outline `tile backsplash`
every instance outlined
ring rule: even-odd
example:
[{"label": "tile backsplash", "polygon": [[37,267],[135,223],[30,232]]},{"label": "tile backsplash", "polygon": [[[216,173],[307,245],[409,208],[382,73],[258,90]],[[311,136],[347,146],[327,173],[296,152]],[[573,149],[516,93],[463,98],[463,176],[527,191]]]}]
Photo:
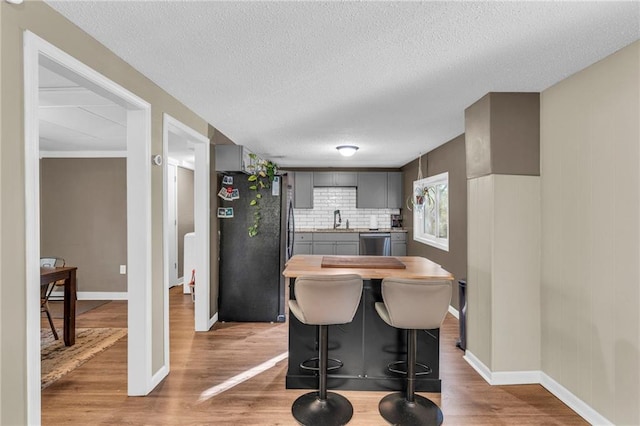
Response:
[{"label": "tile backsplash", "polygon": [[376,215],[379,228],[390,228],[390,214],[400,214],[400,209],[362,209],[356,208],[356,188],[352,187],[316,187],[314,190],[314,209],[294,209],[296,229],[324,229],[333,227],[333,214],[334,210],[340,210],[342,221],[340,228],[345,228],[348,219],[350,228],[369,228],[371,215]]}]

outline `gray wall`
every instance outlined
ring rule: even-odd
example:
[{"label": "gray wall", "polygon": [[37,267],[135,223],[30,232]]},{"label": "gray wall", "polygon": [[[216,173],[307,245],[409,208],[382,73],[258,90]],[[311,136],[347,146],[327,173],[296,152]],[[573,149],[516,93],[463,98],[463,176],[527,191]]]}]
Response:
[{"label": "gray wall", "polygon": [[[445,144],[422,156],[423,177],[436,175],[445,171],[449,172],[449,206],[450,236],[448,252],[413,240],[413,214],[404,205],[402,211],[404,226],[408,230],[407,239],[407,254],[411,256],[423,256],[439,264],[454,275],[455,281],[452,304],[457,310],[459,307],[457,285],[457,281],[466,277],[467,273],[467,193],[465,143],[465,135],[460,135]],[[402,168],[403,174],[403,193],[405,201],[413,193],[412,184],[416,179],[418,171],[418,158]]]},{"label": "gray wall", "polygon": [[[177,217],[178,251],[177,255],[178,259],[178,276],[183,275],[184,253],[184,234],[194,231],[194,171],[177,166]],[[188,282],[191,276],[183,278]]]},{"label": "gray wall", "polygon": [[119,274],[119,265],[127,265],[127,247],[126,158],[107,158],[75,159],[49,158],[41,160],[41,255],[63,257],[67,264],[78,267],[77,276],[78,292],[127,292],[126,275]]},{"label": "gray wall", "polygon": [[468,178],[480,177],[490,174],[519,175],[539,175],[540,165],[539,132],[539,122],[540,106],[538,93],[525,93],[491,92],[481,98],[465,110],[465,131],[467,139],[466,149]]}]

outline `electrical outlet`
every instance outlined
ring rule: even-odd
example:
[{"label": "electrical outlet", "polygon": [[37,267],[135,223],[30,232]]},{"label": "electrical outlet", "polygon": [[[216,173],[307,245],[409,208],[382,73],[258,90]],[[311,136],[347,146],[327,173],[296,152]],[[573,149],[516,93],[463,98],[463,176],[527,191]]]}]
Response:
[{"label": "electrical outlet", "polygon": [[120,274],[126,274],[126,265],[120,265]]}]

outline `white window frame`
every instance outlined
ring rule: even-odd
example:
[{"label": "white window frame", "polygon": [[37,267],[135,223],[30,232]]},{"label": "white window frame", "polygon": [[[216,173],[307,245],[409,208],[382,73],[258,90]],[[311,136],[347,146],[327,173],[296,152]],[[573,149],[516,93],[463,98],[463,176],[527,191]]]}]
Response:
[{"label": "white window frame", "polygon": [[[426,198],[419,199],[419,196],[425,193],[425,188],[430,188],[443,183],[448,186],[448,171],[440,174],[429,177],[419,180],[413,182],[413,236],[414,240],[440,249],[449,252],[449,237],[451,232],[449,218],[449,205],[447,205],[447,216],[446,220],[449,225],[446,238],[437,237],[436,234],[430,234],[425,231],[424,214],[428,204]],[[437,191],[435,191],[436,196],[434,209],[439,212],[440,198]],[[438,229],[441,217],[436,214],[436,224],[434,230]]]}]

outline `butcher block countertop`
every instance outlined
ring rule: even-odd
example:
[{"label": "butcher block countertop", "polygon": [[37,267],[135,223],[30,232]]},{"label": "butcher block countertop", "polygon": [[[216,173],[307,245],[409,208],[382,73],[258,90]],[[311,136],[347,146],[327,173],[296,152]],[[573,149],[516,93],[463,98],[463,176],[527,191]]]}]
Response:
[{"label": "butcher block countertop", "polygon": [[406,269],[406,265],[396,258],[388,256],[323,256],[321,264],[321,268],[372,268],[395,269]]},{"label": "butcher block countertop", "polygon": [[[335,256],[313,255],[294,255],[287,263],[283,275],[287,278],[293,278],[303,275],[323,275],[358,274],[364,279],[382,279],[388,277],[432,279],[454,280],[452,274],[444,269],[439,265],[425,258],[416,256],[393,257],[377,256]],[[327,261],[323,267],[323,261],[326,257]],[[399,268],[397,262],[405,266]],[[392,264],[397,266],[391,268]],[[395,261],[388,260],[395,259]]]}]

